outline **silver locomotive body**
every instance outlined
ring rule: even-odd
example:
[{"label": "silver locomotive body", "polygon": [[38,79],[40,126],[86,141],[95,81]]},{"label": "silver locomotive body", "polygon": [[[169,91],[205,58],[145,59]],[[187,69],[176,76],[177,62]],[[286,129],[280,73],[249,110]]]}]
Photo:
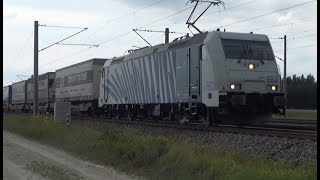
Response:
[{"label": "silver locomotive body", "polygon": [[103,107],[105,112],[111,116],[129,115],[129,117],[154,116],[172,119],[184,119],[193,120],[212,119],[212,113],[225,113],[229,114],[238,113],[249,114],[255,116],[261,114],[270,114],[279,110],[284,104],[283,95],[280,91],[280,75],[269,40],[266,35],[222,32],[215,32],[203,33],[181,40],[133,51],[131,54],[113,59],[106,62],[102,70],[100,88],[99,107]]}]

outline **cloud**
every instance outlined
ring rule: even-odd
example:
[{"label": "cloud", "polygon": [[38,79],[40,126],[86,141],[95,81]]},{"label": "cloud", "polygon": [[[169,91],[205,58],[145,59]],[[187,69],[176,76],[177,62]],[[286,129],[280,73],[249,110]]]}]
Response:
[{"label": "cloud", "polygon": [[[188,33],[189,31],[186,27],[185,23],[192,9],[183,12],[166,18],[168,16],[188,7],[185,4],[188,0],[179,0],[175,1],[167,0],[162,1],[158,0],[149,1],[145,0],[131,0],[109,1],[98,0],[86,1],[64,1],[60,0],[54,1],[28,0],[30,1],[12,0],[4,2],[4,54],[3,58],[4,68],[4,81],[15,80],[17,74],[33,74],[33,21],[38,20],[40,24],[71,26],[87,26],[89,29],[64,43],[99,44],[107,42],[98,48],[94,48],[77,54],[74,54],[88,47],[64,46],[55,46],[39,53],[40,74],[92,58],[109,58],[123,55],[125,51],[131,49],[135,46],[143,47],[147,45],[139,36],[132,32],[132,28],[148,25],[142,29],[163,30],[167,27],[172,31]],[[228,32],[253,32],[259,34],[265,34],[274,41],[286,34],[288,39],[316,33],[316,2],[310,4],[251,20],[246,21],[225,27]],[[245,0],[237,1],[225,0],[227,8],[250,2],[248,4],[225,11],[220,7],[212,6],[196,24],[201,30],[216,30],[219,26],[241,21],[256,16],[301,3],[299,0],[288,1],[266,0],[257,1]],[[316,65],[317,48],[304,48],[302,49],[288,50],[288,74],[292,73],[317,72]],[[76,30],[46,28],[39,31],[39,49],[76,32]],[[297,47],[316,43],[316,36],[288,41],[288,48]],[[164,42],[164,37],[162,33],[150,33],[140,32],[153,46]],[[272,43],[273,50],[283,50],[283,43]],[[183,34],[170,34],[171,40]],[[160,2],[142,10],[140,9],[156,2]],[[310,18],[314,20],[300,23],[296,23]],[[310,55],[306,60],[305,51]],[[141,10],[133,14],[129,14],[135,10]],[[277,52],[276,55],[281,56],[283,52]],[[152,24],[150,23],[160,19],[162,20]],[[121,37],[123,33],[131,32]],[[280,67],[283,61],[278,61]],[[301,60],[309,61],[304,64]]]},{"label": "cloud", "polygon": [[[13,6],[9,5],[4,5],[4,21],[8,23],[21,24],[29,24],[34,21],[37,20],[41,22],[46,23],[56,24],[68,26],[84,26],[84,27],[96,24],[102,20],[98,13],[82,11],[80,12],[69,11],[53,10],[36,9],[28,7]],[[8,18],[9,17],[15,17],[13,18]]]},{"label": "cloud", "polygon": [[292,11],[290,11],[285,15],[279,15],[278,20],[277,18],[278,22],[289,21],[292,17],[293,14]]}]

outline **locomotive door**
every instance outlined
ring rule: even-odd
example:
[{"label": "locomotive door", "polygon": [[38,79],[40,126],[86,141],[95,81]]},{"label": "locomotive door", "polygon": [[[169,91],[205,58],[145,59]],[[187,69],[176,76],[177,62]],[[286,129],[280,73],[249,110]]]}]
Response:
[{"label": "locomotive door", "polygon": [[191,96],[193,100],[195,96],[196,98],[198,94],[199,96],[200,94],[200,69],[199,48],[196,46],[194,46],[189,48],[189,87],[189,96]]},{"label": "locomotive door", "polygon": [[108,98],[108,77],[109,71],[108,67],[107,67],[103,69],[104,77],[103,81],[104,83],[103,82],[104,86],[104,98],[107,102]]}]

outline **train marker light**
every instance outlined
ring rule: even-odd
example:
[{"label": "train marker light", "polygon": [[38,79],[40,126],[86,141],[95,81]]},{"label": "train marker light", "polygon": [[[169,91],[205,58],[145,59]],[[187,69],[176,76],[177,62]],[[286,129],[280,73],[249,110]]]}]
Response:
[{"label": "train marker light", "polygon": [[276,86],[273,86],[271,87],[274,92],[276,90]]}]

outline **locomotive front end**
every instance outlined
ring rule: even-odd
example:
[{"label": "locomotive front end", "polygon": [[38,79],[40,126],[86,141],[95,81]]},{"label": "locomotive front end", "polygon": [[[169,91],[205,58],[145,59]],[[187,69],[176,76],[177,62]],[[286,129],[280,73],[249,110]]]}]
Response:
[{"label": "locomotive front end", "polygon": [[221,54],[215,56],[213,53],[211,57],[218,67],[220,68],[215,70],[215,77],[219,90],[219,107],[220,111],[227,111],[228,113],[232,113],[258,116],[259,115],[267,115],[271,120],[271,113],[280,113],[280,110],[284,107],[285,103],[284,95],[281,89],[281,78],[279,70],[271,45],[267,36],[249,33],[234,33],[218,32],[214,39],[216,40],[215,45],[216,49],[220,49]]}]

